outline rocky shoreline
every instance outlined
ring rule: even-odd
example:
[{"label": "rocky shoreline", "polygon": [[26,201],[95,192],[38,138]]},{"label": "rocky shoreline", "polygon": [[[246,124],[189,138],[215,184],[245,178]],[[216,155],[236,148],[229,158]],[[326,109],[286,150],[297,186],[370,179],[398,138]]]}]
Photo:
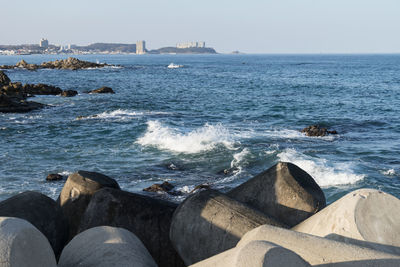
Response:
[{"label": "rocky shoreline", "polygon": [[101,68],[109,66],[114,66],[109,64],[101,63],[96,63],[80,60],[76,58],[70,57],[63,60],[58,60],[46,62],[39,64],[30,64],[23,60],[20,61],[14,65],[0,65],[0,69],[19,69],[17,68],[29,70],[48,69],[65,69],[74,70],[94,68]]},{"label": "rocky shoreline", "polygon": [[[373,189],[361,189],[353,191],[327,206],[324,194],[311,176],[294,164],[281,162],[228,192],[224,193],[206,187],[190,194],[180,205],[165,200],[153,198],[151,193],[138,194],[121,190],[116,180],[100,173],[81,171],[71,174],[67,179],[57,201],[37,192],[27,191],[0,202],[0,250],[7,252],[0,255],[0,260],[10,266],[61,266],[65,267],[80,266],[147,266],[176,267],[187,266],[204,267],[219,266],[223,267],[266,266],[400,266],[400,258],[400,200],[389,194]],[[158,184],[145,191],[156,192],[160,188],[165,191],[173,189],[170,184]]]}]

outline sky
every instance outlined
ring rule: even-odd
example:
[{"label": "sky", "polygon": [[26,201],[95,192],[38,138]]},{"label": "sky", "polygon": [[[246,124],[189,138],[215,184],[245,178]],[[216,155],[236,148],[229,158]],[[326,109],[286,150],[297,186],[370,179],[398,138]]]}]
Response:
[{"label": "sky", "polygon": [[1,21],[0,34],[0,44],[15,44],[38,43],[41,38],[47,38],[51,44],[69,44],[86,45],[97,42],[122,43],[134,43],[138,40],[145,40],[148,50],[168,46],[175,46],[177,42],[196,41],[206,41],[206,46],[215,48],[217,52],[228,53],[236,50],[247,53],[400,53],[400,0],[249,0],[245,1],[229,0],[66,0],[62,1],[56,0],[0,0]]}]

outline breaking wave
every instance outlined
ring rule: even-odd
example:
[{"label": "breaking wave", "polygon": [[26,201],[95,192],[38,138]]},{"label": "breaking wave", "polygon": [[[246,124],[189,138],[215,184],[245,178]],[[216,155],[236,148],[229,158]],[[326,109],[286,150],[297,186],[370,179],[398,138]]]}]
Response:
[{"label": "breaking wave", "polygon": [[353,184],[363,179],[364,179],[365,175],[361,174],[355,174],[351,168],[352,163],[328,163],[326,159],[320,158],[316,158],[302,154],[293,149],[286,149],[277,155],[280,161],[286,162],[290,162],[296,165],[304,170],[308,173],[314,178],[318,185],[322,187],[349,184]]},{"label": "breaking wave", "polygon": [[77,118],[78,120],[91,119],[97,119],[114,120],[118,120],[120,121],[133,119],[141,116],[152,115],[158,115],[169,114],[166,112],[162,112],[142,111],[134,111],[119,109],[112,111],[108,111],[101,113],[93,115],[85,116],[81,116]]},{"label": "breaking wave", "polygon": [[234,142],[233,137],[226,128],[220,124],[214,125],[206,124],[202,127],[186,133],[182,133],[175,129],[163,125],[158,121],[147,121],[147,132],[135,142],[143,146],[153,146],[162,149],[180,153],[197,153],[214,149],[218,145],[223,145],[229,149],[233,149]]}]

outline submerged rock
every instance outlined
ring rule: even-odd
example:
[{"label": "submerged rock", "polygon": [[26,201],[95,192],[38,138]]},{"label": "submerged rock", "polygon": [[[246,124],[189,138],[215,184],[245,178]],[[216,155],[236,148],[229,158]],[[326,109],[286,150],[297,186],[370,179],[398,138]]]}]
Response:
[{"label": "submerged rock", "polygon": [[77,95],[78,93],[77,91],[73,90],[64,90],[63,92],[62,90],[61,96],[66,97],[72,97]]},{"label": "submerged rock", "polygon": [[311,125],[301,130],[302,133],[304,133],[308,136],[313,137],[321,137],[325,136],[329,134],[338,134],[336,130],[329,131],[327,128],[323,128],[318,125]]},{"label": "submerged rock", "polygon": [[49,174],[46,178],[47,181],[54,181],[61,180],[65,177],[61,175],[56,173],[55,174],[53,173],[54,174]]},{"label": "submerged rock", "polygon": [[58,87],[50,85],[44,84],[38,83],[40,84],[25,84],[23,87],[23,89],[24,93],[32,95],[60,95],[63,91]]},{"label": "submerged rock", "polygon": [[31,101],[20,100],[13,98],[6,96],[8,95],[0,94],[0,112],[5,113],[23,113],[42,108],[46,106],[46,105],[39,103]]},{"label": "submerged rock", "polygon": [[115,94],[115,93],[112,88],[108,87],[103,87],[96,89],[88,92],[91,94],[97,94],[108,93]]},{"label": "submerged rock", "polygon": [[149,187],[143,189],[143,191],[152,192],[167,192],[173,189],[174,187],[173,185],[166,181],[161,184],[154,184]]}]

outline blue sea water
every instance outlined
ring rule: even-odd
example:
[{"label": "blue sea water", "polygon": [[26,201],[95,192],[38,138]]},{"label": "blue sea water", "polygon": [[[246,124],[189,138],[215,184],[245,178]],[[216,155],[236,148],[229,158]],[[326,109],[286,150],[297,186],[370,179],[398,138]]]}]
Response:
[{"label": "blue sea water", "polygon": [[[400,198],[400,55],[140,55],[79,55],[79,59],[117,64],[122,67],[71,71],[67,70],[46,70],[30,71],[19,69],[5,71],[12,81],[27,83],[44,83],[78,91],[80,95],[70,98],[55,96],[39,96],[31,99],[51,106],[44,109],[24,114],[0,114],[0,200],[26,190],[37,190],[54,198],[58,196],[64,182],[45,182],[48,173],[69,174],[78,170],[98,171],[116,179],[123,189],[137,193],[154,183],[168,181],[176,186],[177,190],[187,194],[197,184],[209,183],[216,189],[229,190],[280,161],[293,162],[308,172],[323,189],[329,203],[354,189],[366,187],[380,189]],[[0,64],[14,64],[22,58],[31,64],[68,57],[57,55],[33,55],[29,56],[0,56]],[[311,124],[318,124],[338,131],[340,135],[324,137],[307,137],[298,131]],[[111,86],[117,94],[93,95],[85,92],[103,86]],[[185,66],[177,69],[167,69],[170,62]],[[223,170],[231,168],[232,172],[224,175]],[[184,196],[170,198],[179,202]]]}]

